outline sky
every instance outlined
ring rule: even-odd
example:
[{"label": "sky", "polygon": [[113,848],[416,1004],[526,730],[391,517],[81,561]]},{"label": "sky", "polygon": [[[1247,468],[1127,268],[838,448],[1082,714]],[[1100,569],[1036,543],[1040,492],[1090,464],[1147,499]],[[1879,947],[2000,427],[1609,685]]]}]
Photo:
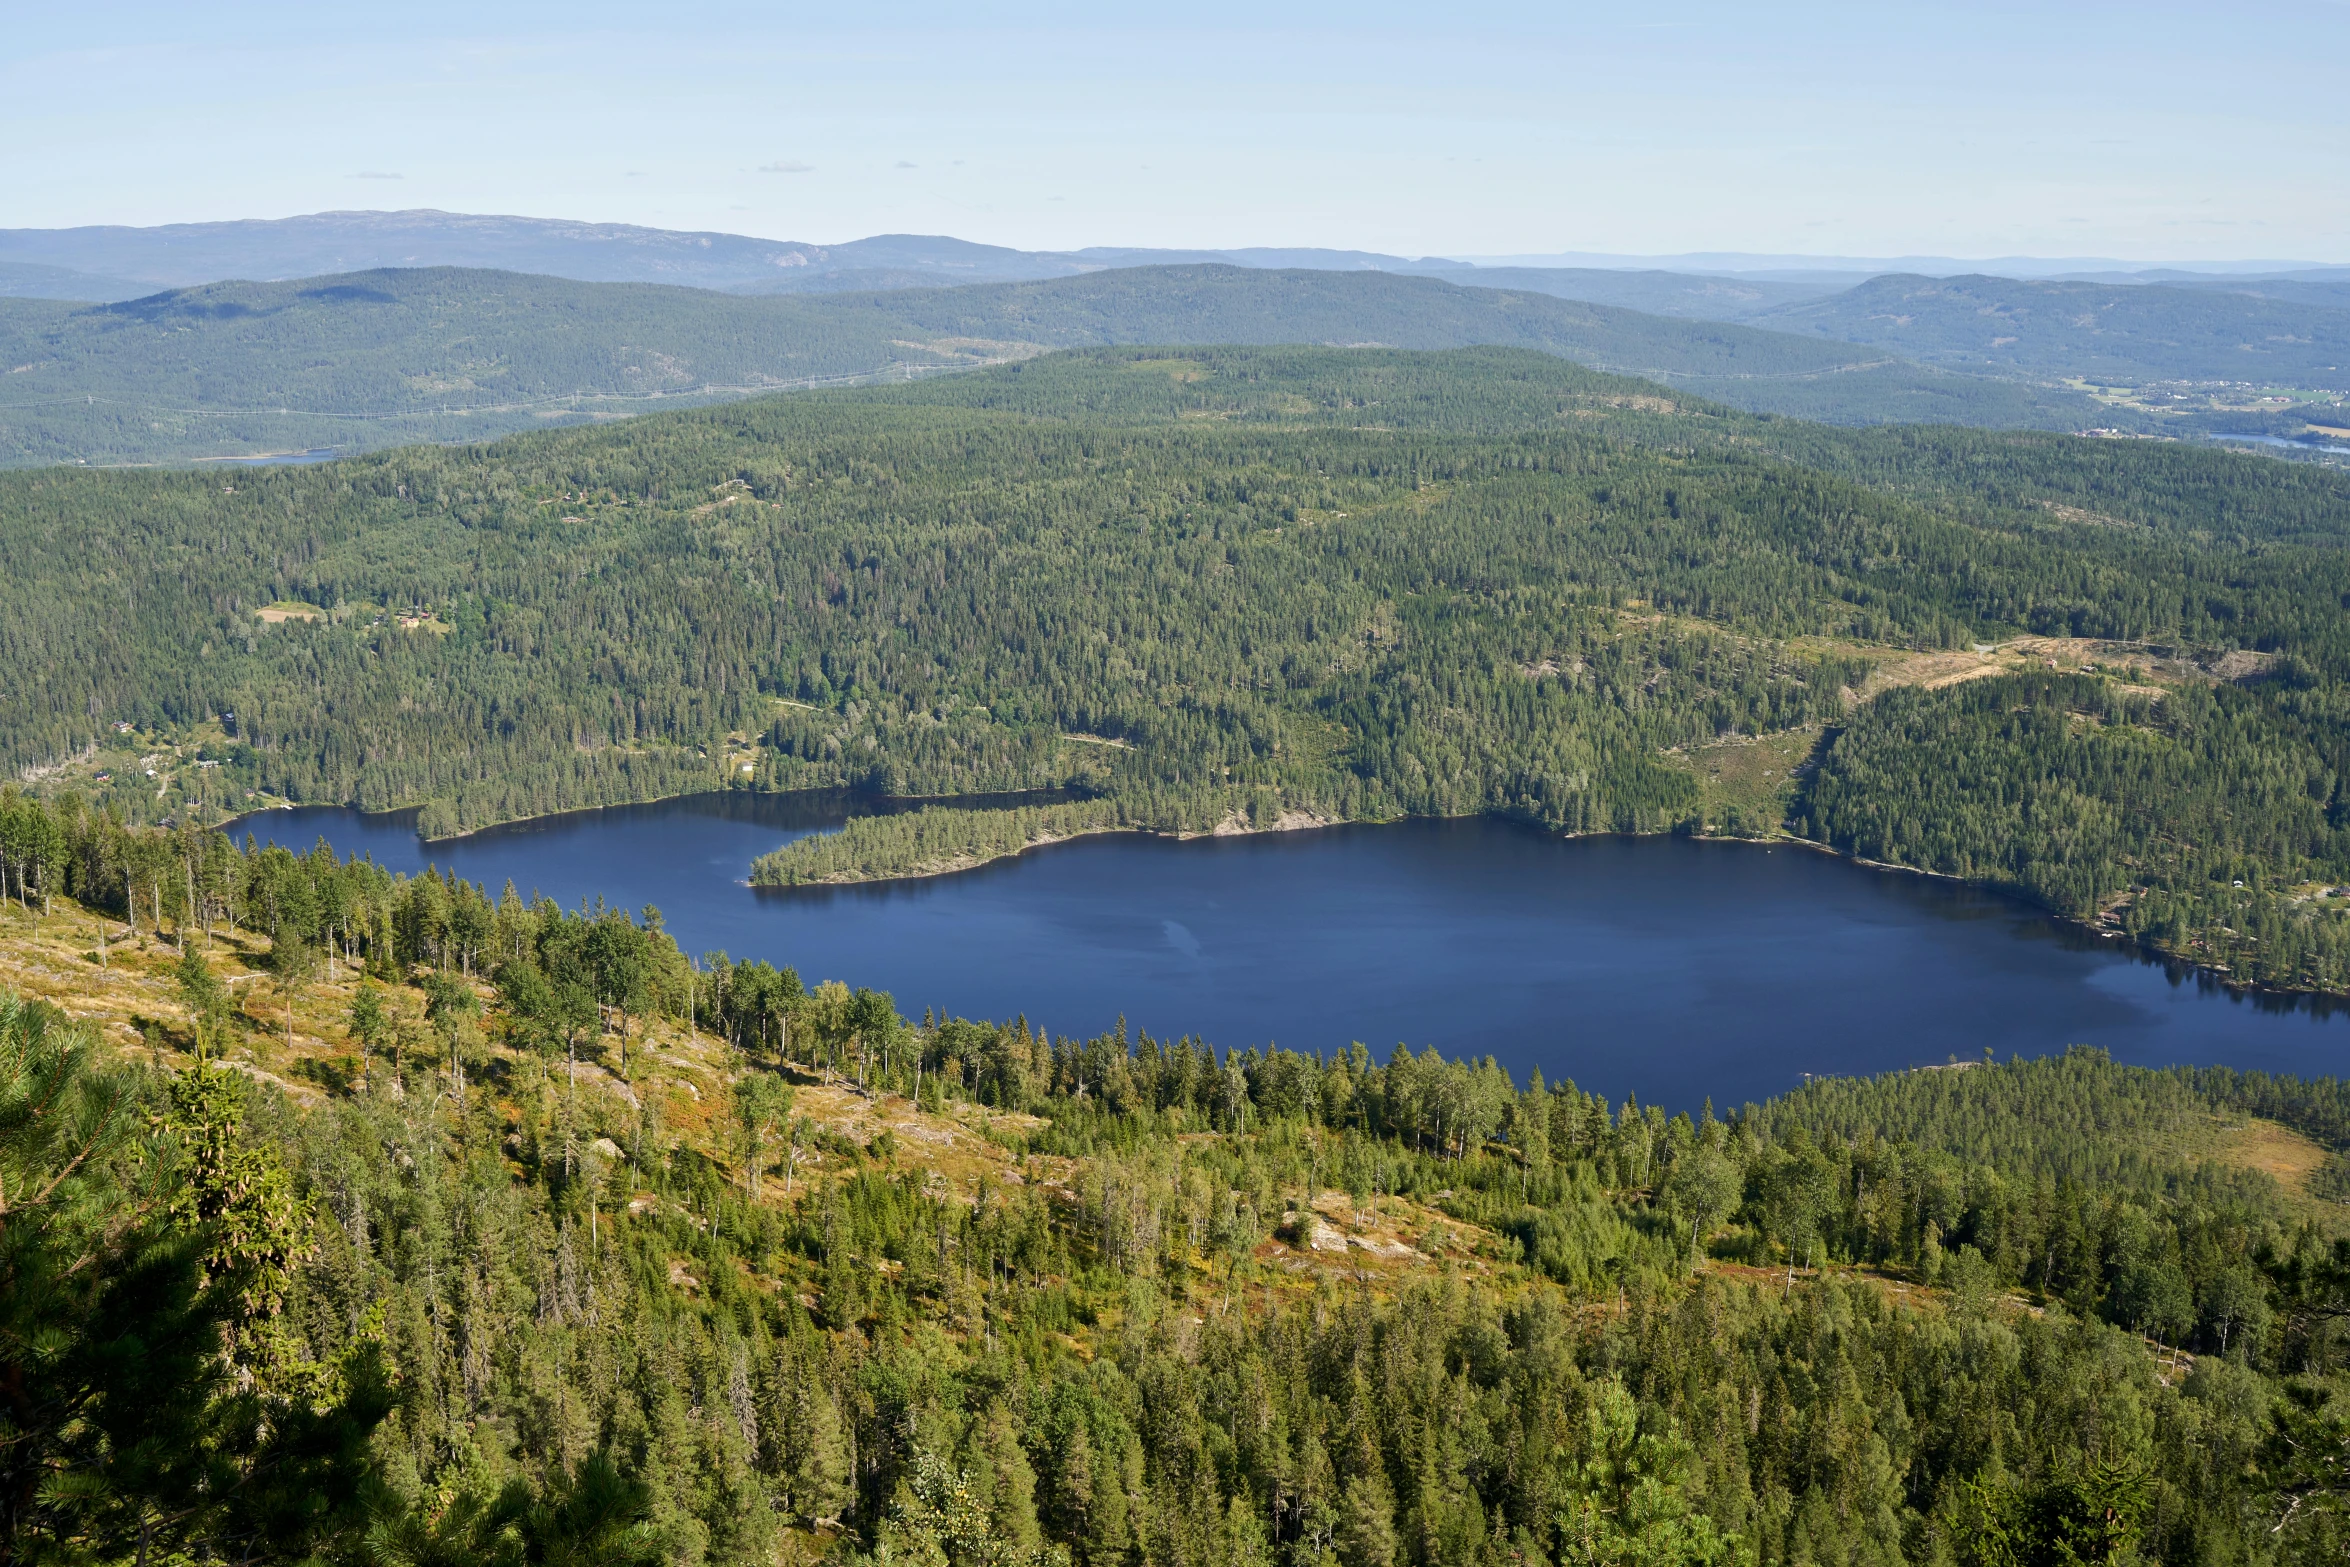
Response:
[{"label": "sky", "polygon": [[2316,0],[2262,15],[2209,3],[1729,4],[1234,4],[733,4],[419,0],[394,6],[82,2],[17,8],[0,35],[0,228],[205,221],[340,209],[432,207],[735,232],[825,244],[880,232],[942,233],[1016,247],[1315,245],[1455,256],[1686,252],[2350,261],[2350,0]]}]

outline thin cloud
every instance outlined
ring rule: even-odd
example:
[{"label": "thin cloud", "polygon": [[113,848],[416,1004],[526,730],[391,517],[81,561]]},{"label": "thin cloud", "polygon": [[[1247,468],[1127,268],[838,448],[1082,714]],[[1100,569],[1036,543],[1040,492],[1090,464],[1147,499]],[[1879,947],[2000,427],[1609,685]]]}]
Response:
[{"label": "thin cloud", "polygon": [[814,171],[815,165],[798,161],[780,160],[759,166],[758,172],[773,174],[802,174]]},{"label": "thin cloud", "polygon": [[899,169],[914,169],[919,166],[911,161],[899,160],[894,166]]},{"label": "thin cloud", "polygon": [[357,172],[351,177],[364,180],[400,180],[405,177],[401,172],[368,170]]}]

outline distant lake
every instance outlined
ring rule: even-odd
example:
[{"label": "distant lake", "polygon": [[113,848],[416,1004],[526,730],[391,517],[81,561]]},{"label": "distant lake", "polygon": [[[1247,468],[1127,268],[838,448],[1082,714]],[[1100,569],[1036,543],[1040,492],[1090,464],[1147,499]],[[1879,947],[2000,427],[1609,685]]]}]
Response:
[{"label": "distant lake", "polygon": [[2216,433],[2209,438],[2222,441],[2239,441],[2289,449],[2341,454],[2350,454],[2350,446],[2320,444],[2309,441],[2265,435]]},{"label": "distant lake", "polygon": [[1160,1037],[1192,1032],[1218,1045],[1335,1049],[1359,1039],[1383,1059],[1396,1042],[1500,1059],[1508,1068],[1693,1110],[1706,1095],[1725,1108],[1796,1086],[1807,1073],[1852,1074],[2092,1043],[2136,1064],[2219,1063],[2315,1075],[2350,1067],[2350,1014],[2324,1003],[2240,995],[1997,896],[1917,876],[1870,870],[1801,848],[1659,839],[1563,839],[1499,820],[1426,821],[1186,843],[1129,836],[1082,839],[950,877],[850,887],[755,891],[742,884],[753,856],[877,804],[854,797],[727,793],[543,819],[428,847],[399,819],[324,807],[261,814],[234,828],[305,850],[317,839],[406,872],[433,862],[468,879],[576,904],[597,895],[633,911],[651,902],[689,954],[721,949],[892,992],[902,1012],[1028,1019],[1059,1034],[1094,1034],[1125,1018]]},{"label": "distant lake", "polygon": [[283,453],[201,459],[205,463],[235,466],[291,465],[309,465],[333,460],[343,454],[339,448],[319,448],[297,453]]}]

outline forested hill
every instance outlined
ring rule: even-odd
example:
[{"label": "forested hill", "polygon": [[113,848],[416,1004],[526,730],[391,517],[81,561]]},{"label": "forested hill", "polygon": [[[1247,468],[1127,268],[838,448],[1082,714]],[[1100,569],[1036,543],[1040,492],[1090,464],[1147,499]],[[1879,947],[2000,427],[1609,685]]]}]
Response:
[{"label": "forested hill", "polygon": [[1486,266],[1441,274],[1462,286],[1499,288],[1549,294],[1662,315],[1744,322],[1779,307],[1841,292],[1866,275],[1825,271],[1809,276],[1782,274],[1770,277],[1677,272],[1656,269],[1508,266]]},{"label": "forested hill", "polygon": [[2350,278],[2337,271],[2322,274],[2276,277],[2252,277],[2205,281],[2181,280],[2175,286],[2239,293],[2261,298],[2326,309],[2350,310]]},{"label": "forested hill", "polygon": [[1314,1055],[924,1015],[849,981],[677,950],[654,910],[564,909],[192,830],[165,835],[0,794],[0,834],[52,846],[25,897],[0,901],[0,1498],[0,1556],[12,1562],[221,1562],[312,1567],[1568,1567],[2069,1566],[2318,1567],[2350,1549],[2350,1258],[2342,1082],[2118,1067],[2094,1052],[1817,1083],[1762,1107],[1648,1106],[1554,1080],[1402,1046]]},{"label": "forested hill", "polygon": [[1980,276],[1941,278],[1886,275],[1831,297],[1778,307],[1753,317],[1759,324],[1873,346],[1911,359],[1964,369],[2142,382],[2150,380],[2225,381],[2350,392],[2350,310],[2301,298],[2266,298],[2228,288],[2027,280]]},{"label": "forested hill", "polygon": [[219,283],[103,306],[0,300],[0,352],[13,372],[0,390],[0,455],[13,462],[125,462],[318,447],[358,450],[422,440],[456,440],[659,408],[668,397],[703,402],[788,385],[963,365],[1035,348],[929,350],[907,340],[904,325],[778,300],[747,300],[695,289],[440,268],[385,270],[291,283]]},{"label": "forested hill", "polygon": [[[543,426],[553,417],[642,412],[669,396],[705,400],[827,379],[846,380],[910,364],[930,368],[977,363],[981,355],[902,344],[903,327],[779,301],[744,300],[694,289],[449,269],[394,269],[286,284],[221,283],[97,307],[0,301],[0,353],[13,368],[0,402],[15,461],[116,460],[236,451],[273,438],[358,449],[421,439],[457,439]],[[101,444],[73,451],[74,437]]]},{"label": "forested hill", "polygon": [[1135,349],[1061,355],[912,386],[785,397],[460,449],[415,449],[313,468],[208,475],[45,470],[0,478],[0,754],[49,791],[92,790],[133,816],[216,814],[253,796],[421,807],[434,834],[555,810],[718,786],[844,786],[915,796],[1072,786],[1111,798],[1121,824],[1197,831],[1227,821],[1503,812],[1568,830],[1800,832],[1854,852],[1994,884],[2263,982],[2350,989],[2350,923],[2326,890],[2350,881],[2342,780],[2350,774],[2350,479],[2326,471],[2168,445],[1951,430],[1840,431],[1748,416],[1523,350]]},{"label": "forested hill", "polygon": [[1741,407],[1851,423],[1899,420],[2068,428],[2126,419],[2077,394],[1919,367],[1874,350],[1726,324],[1656,316],[1533,293],[1388,274],[1197,265],[1116,270],[1042,282],[775,298],[454,269],[392,269],[290,283],[220,283],[100,307],[0,299],[0,462],[102,464],[481,438],[545,424],[639,413],[670,399],[707,402],[810,381],[917,374],[1027,356],[1055,347],[1113,343],[1368,344],[1427,349],[1491,343],[1534,348],[1594,366],[1668,381]]}]

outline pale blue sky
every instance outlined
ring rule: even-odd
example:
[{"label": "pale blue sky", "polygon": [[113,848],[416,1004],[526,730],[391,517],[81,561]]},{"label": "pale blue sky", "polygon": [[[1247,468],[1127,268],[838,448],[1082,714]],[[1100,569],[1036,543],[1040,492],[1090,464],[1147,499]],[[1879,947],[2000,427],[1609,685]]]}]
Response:
[{"label": "pale blue sky", "polygon": [[435,207],[727,230],[824,243],[885,231],[940,232],[1015,246],[1320,244],[1415,254],[1738,251],[2350,260],[2350,3],[2321,0],[2261,11],[2215,4],[1685,4],[1668,7],[1497,4],[867,5],[402,3],[343,17],[318,4],[83,4],[21,7],[0,35],[0,227],[205,220],[346,208]]}]

